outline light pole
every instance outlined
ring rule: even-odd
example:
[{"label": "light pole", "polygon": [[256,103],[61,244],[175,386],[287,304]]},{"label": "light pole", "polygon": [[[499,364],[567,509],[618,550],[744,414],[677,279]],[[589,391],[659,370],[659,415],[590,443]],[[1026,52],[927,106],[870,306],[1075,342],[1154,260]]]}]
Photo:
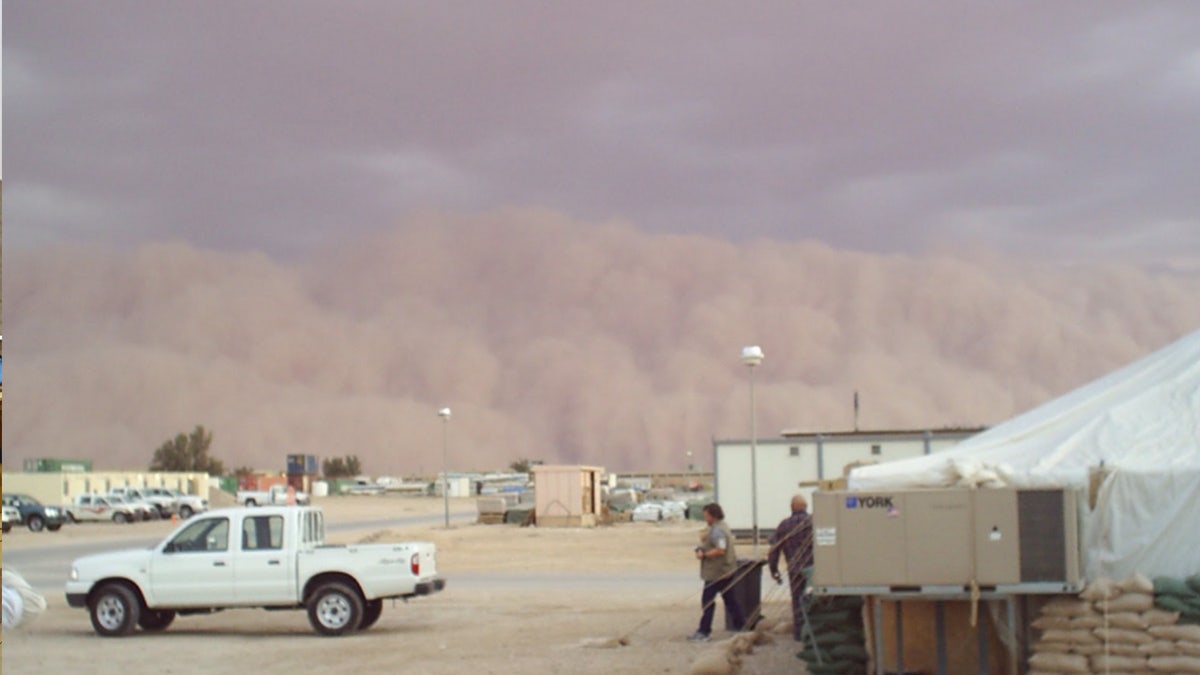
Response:
[{"label": "light pole", "polygon": [[451,410],[448,406],[438,410],[438,415],[442,418],[443,424],[443,449],[442,457],[443,471],[443,490],[445,521],[445,527],[449,530],[449,505],[448,492],[447,451],[448,424],[451,417]]},{"label": "light pole", "polygon": [[764,353],[760,346],[755,345],[742,348],[741,361],[748,367],[750,375],[750,402],[751,424],[751,476],[752,484],[751,488],[752,510],[753,554],[756,559],[758,555],[759,535],[757,500],[757,476],[756,465],[757,441],[755,391],[755,383],[754,372],[756,367],[761,364],[764,359]]}]

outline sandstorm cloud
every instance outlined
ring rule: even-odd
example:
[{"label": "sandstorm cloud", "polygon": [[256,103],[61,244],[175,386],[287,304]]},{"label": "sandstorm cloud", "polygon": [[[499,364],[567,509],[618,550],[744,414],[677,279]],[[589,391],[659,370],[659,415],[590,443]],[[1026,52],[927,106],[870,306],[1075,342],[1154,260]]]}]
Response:
[{"label": "sandstorm cloud", "polygon": [[285,453],[358,454],[371,474],[429,473],[440,468],[441,430],[437,407],[454,408],[449,437],[453,467],[499,469],[518,457],[601,464],[616,469],[680,470],[690,450],[706,464],[712,439],[748,434],[747,375],[737,356],[742,345],[762,344],[768,359],[757,372],[760,431],[767,436],[785,428],[840,430],[852,426],[852,392],[861,392],[863,428],[928,427],[995,423],[1147,353],[1200,326],[1200,277],[1193,273],[1149,270],[1114,263],[1065,267],[995,256],[886,255],[839,250],[820,243],[760,240],[742,245],[704,236],[653,235],[621,223],[584,223],[548,210],[516,210],[475,215],[427,214],[304,262],[283,262],[253,253],[218,252],[184,244],[148,244],[129,251],[49,246],[6,259],[6,317],[9,353],[5,439],[10,463],[34,456],[93,457],[98,467],[141,468],[161,441],[200,422],[214,431],[214,453],[228,465],[281,470]]}]

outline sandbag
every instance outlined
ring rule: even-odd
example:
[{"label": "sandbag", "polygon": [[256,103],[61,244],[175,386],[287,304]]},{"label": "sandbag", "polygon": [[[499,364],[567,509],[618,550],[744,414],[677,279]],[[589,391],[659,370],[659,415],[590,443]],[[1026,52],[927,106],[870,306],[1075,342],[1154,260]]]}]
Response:
[{"label": "sandbag", "polygon": [[1195,642],[1184,640],[1180,640],[1175,643],[1177,649],[1180,655],[1196,656],[1200,657],[1200,642]]},{"label": "sandbag", "polygon": [[1037,652],[1064,653],[1071,653],[1073,645],[1071,643],[1063,642],[1048,642],[1043,640],[1034,644],[1032,651]]},{"label": "sandbag", "polygon": [[843,662],[827,662],[822,664],[810,663],[805,664],[808,672],[814,675],[837,675],[862,672],[862,663],[851,661]]},{"label": "sandbag", "polygon": [[1050,629],[1067,629],[1071,628],[1072,618],[1064,616],[1042,616],[1032,622],[1031,626],[1036,629],[1044,631]]},{"label": "sandbag", "polygon": [[1094,672],[1104,673],[1116,670],[1123,671],[1137,671],[1144,670],[1147,666],[1147,657],[1142,657],[1122,656],[1110,654],[1098,654],[1090,657],[1091,666]]},{"label": "sandbag", "polygon": [[1123,590],[1112,580],[1104,577],[1088,581],[1084,589],[1079,595],[1080,599],[1092,602],[1102,600],[1111,600],[1121,595]]},{"label": "sandbag", "polygon": [[1089,662],[1087,657],[1080,655],[1073,654],[1039,653],[1032,656],[1029,660],[1029,666],[1033,669],[1065,673],[1089,673]]},{"label": "sandbag", "polygon": [[1195,621],[1200,619],[1200,601],[1194,601],[1181,596],[1167,594],[1155,595],[1155,603],[1158,608],[1179,613],[1181,621],[1185,619]]},{"label": "sandbag", "polygon": [[1156,640],[1149,643],[1139,645],[1138,649],[1144,656],[1172,656],[1181,654],[1175,642],[1168,640]]},{"label": "sandbag", "polygon": [[835,645],[829,652],[832,658],[831,660],[838,661],[846,660],[863,662],[867,661],[869,657],[869,653],[863,645],[851,644]]},{"label": "sandbag", "polygon": [[1117,628],[1101,628],[1094,629],[1094,633],[1101,641],[1109,643],[1119,643],[1139,645],[1148,643],[1154,641],[1154,637],[1147,632]]},{"label": "sandbag", "polygon": [[1147,655],[1141,652],[1138,645],[1119,643],[1112,643],[1103,646],[1106,653],[1122,656],[1132,656],[1145,658]]},{"label": "sandbag", "polygon": [[1171,595],[1181,597],[1191,597],[1198,595],[1188,584],[1185,580],[1171,577],[1157,577],[1153,579],[1154,595]]},{"label": "sandbag", "polygon": [[1073,645],[1090,644],[1101,644],[1101,639],[1090,630],[1082,629],[1077,630],[1073,629],[1069,630],[1052,629],[1044,632],[1042,639],[1043,642],[1054,642]]},{"label": "sandbag", "polygon": [[817,633],[815,637],[815,642],[823,648],[831,648],[835,645],[842,644],[851,644],[861,641],[853,635],[847,633],[834,631]]},{"label": "sandbag", "polygon": [[1155,591],[1154,585],[1152,580],[1144,575],[1139,573],[1135,573],[1117,583],[1117,586],[1124,592],[1137,592],[1149,594]]},{"label": "sandbag", "polygon": [[1144,617],[1142,613],[1125,612],[1111,614],[1104,618],[1111,627],[1145,631],[1150,625],[1148,620]]},{"label": "sandbag", "polygon": [[1132,612],[1142,612],[1155,608],[1155,597],[1149,594],[1137,593],[1124,593],[1113,600],[1096,602],[1096,608],[1107,613]]},{"label": "sandbag", "polygon": [[1200,658],[1189,656],[1155,656],[1148,659],[1148,664],[1151,670],[1157,672],[1184,673],[1200,673]]},{"label": "sandbag", "polygon": [[1174,641],[1186,641],[1200,643],[1200,626],[1184,624],[1153,626],[1148,629],[1149,634],[1160,639]]},{"label": "sandbag", "polygon": [[1078,644],[1072,646],[1072,653],[1088,656],[1107,653],[1110,653],[1110,646],[1099,642],[1094,644]]},{"label": "sandbag", "polygon": [[1072,618],[1070,626],[1073,629],[1091,630],[1105,625],[1105,621],[1103,615],[1089,615]]},{"label": "sandbag", "polygon": [[1164,625],[1173,625],[1177,623],[1180,617],[1180,613],[1176,611],[1168,611],[1156,608],[1141,613],[1142,618],[1145,619],[1149,626]]},{"label": "sandbag", "polygon": [[1062,598],[1058,598],[1046,604],[1042,609],[1042,616],[1056,616],[1077,617],[1097,613],[1090,602],[1074,599]]}]

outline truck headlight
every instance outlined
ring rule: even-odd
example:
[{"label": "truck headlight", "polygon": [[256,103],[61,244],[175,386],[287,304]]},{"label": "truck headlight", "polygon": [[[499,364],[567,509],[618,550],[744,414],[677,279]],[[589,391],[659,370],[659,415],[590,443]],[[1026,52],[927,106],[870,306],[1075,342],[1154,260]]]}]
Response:
[{"label": "truck headlight", "polygon": [[69,576],[70,581],[79,581],[79,573],[77,568],[73,566],[70,571]]},{"label": "truck headlight", "polygon": [[51,507],[47,507],[45,510],[46,515],[49,517],[58,517],[58,509]]}]

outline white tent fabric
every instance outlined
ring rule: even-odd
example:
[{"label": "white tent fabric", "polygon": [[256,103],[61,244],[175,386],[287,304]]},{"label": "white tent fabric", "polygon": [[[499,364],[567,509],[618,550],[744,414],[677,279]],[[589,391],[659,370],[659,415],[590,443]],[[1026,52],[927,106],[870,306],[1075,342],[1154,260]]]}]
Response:
[{"label": "white tent fabric", "polygon": [[1151,575],[1185,576],[1200,573],[1200,499],[1200,330],[1124,368],[969,439],[948,451],[929,456],[855,469],[848,478],[850,490],[904,489],[958,486],[979,487],[1087,486],[1089,468],[1103,464],[1111,473],[1099,493],[1096,509],[1085,518],[1085,539],[1088,576],[1122,577],[1135,571]]}]

